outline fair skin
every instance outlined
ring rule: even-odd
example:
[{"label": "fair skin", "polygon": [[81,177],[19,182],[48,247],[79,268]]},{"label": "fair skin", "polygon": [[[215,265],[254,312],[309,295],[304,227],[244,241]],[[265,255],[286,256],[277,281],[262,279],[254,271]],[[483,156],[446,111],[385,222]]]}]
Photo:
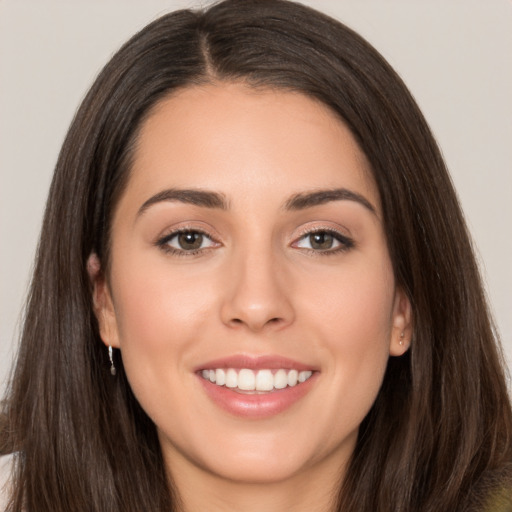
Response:
[{"label": "fair skin", "polygon": [[[356,442],[358,428],[378,393],[389,356],[401,356],[407,349],[410,336],[410,305],[404,294],[396,287],[383,229],[379,197],[365,158],[348,129],[327,107],[298,93],[252,89],[242,84],[219,84],[186,88],[161,102],[142,126],[130,178],[114,214],[112,230],[111,267],[107,280],[101,272],[93,273],[96,310],[103,342],[121,350],[123,364],[135,396],[156,425],[168,473],[181,497],[183,510],[328,511]],[[249,375],[275,374],[282,369],[291,382],[282,389],[256,391],[209,382],[209,372],[247,369]],[[295,384],[293,371],[304,372],[305,382]]]}]

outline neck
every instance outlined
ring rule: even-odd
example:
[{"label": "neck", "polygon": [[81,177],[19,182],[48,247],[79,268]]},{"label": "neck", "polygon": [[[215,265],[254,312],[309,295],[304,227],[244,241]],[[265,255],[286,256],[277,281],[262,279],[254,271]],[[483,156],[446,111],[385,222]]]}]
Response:
[{"label": "neck", "polygon": [[292,512],[334,512],[343,474],[338,459],[329,464],[324,463],[297,473],[284,480],[275,482],[248,482],[225,479],[196,466],[185,460],[180,461],[175,458],[169,472],[173,487],[179,496],[180,504],[177,509],[180,512],[194,512],[198,510],[207,510],[211,512],[227,512],[243,510],[245,512]]}]

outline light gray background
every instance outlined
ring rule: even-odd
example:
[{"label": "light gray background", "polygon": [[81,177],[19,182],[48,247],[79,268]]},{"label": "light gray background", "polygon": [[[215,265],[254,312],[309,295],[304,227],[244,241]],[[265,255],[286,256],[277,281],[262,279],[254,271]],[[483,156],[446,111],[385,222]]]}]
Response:
[{"label": "light gray background", "polygon": [[[338,18],[358,31],[377,47],[403,77],[426,115],[447,160],[476,244],[489,296],[502,337],[508,363],[512,364],[512,115],[512,3],[508,0],[385,0],[312,0],[304,2]],[[176,8],[201,5],[196,1],[88,0],[0,0],[0,389],[1,393],[15,350],[23,300],[25,296],[48,186],[60,146],[75,110],[94,77],[109,57],[129,36],[159,15]]]}]

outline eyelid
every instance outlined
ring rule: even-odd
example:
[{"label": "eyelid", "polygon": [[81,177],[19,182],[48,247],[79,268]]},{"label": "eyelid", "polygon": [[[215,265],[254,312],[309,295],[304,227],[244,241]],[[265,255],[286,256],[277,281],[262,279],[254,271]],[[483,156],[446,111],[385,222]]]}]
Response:
[{"label": "eyelid", "polygon": [[[319,255],[325,255],[338,253],[352,249],[355,245],[354,240],[349,236],[345,234],[340,230],[332,226],[320,225],[304,227],[298,234],[290,245],[295,248],[301,249]],[[338,241],[340,245],[334,248],[325,250],[318,250],[310,248],[297,247],[297,243],[308,236],[316,233],[327,233],[332,235]]]},{"label": "eyelid", "polygon": [[[204,228],[189,224],[185,224],[172,228],[171,228],[164,232],[166,234],[159,235],[154,244],[164,251],[171,254],[181,256],[192,256],[199,253],[208,251],[214,248],[222,245],[217,236],[213,235],[210,231]],[[209,239],[213,244],[209,246],[193,250],[186,250],[173,247],[168,244],[170,240],[182,233],[198,233]]]}]

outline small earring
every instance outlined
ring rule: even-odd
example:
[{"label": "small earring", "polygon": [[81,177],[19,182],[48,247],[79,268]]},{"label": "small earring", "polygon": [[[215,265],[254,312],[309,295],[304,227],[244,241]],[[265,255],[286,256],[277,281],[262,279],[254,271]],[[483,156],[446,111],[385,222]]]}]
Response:
[{"label": "small earring", "polygon": [[399,345],[402,346],[404,345],[404,332],[402,332],[400,336]]},{"label": "small earring", "polygon": [[111,365],[110,370],[111,375],[114,376],[116,375],[116,370],[113,359],[113,350],[112,346],[109,345],[108,350],[109,357]]}]

